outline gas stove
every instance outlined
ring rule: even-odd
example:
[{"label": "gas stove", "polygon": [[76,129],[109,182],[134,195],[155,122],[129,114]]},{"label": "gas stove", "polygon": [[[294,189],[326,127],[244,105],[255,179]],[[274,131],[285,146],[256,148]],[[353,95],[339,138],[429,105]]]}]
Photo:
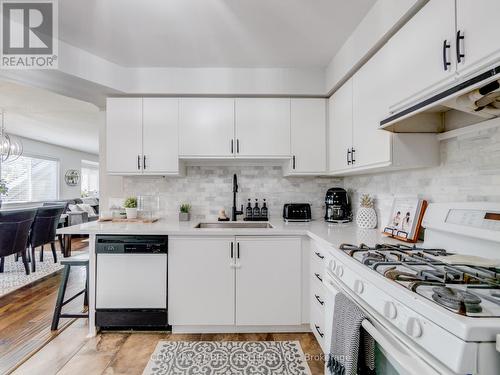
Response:
[{"label": "gas stove", "polygon": [[358,246],[347,244],[341,244],[340,249],[364,265],[379,273],[387,278],[445,308],[458,314],[474,317],[500,317],[500,269],[483,267],[464,263],[450,265],[445,258],[454,254],[442,249],[435,249],[399,244],[379,244],[372,247],[362,244]]},{"label": "gas stove", "polygon": [[376,342],[395,358],[391,360],[404,368],[403,373],[422,374],[465,374],[496,375],[500,373],[500,204],[485,202],[458,203],[430,204],[427,209],[423,221],[425,236],[423,243],[413,246],[391,240],[377,245],[356,245],[344,244],[330,251],[326,257],[326,270],[323,283],[332,294],[342,292],[356,302],[367,315],[371,325],[365,324],[370,334],[377,337]]}]

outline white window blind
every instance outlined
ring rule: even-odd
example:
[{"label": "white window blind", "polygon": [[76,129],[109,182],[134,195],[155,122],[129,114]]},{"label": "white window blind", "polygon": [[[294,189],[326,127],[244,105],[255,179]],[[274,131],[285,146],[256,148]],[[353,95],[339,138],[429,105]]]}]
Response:
[{"label": "white window blind", "polygon": [[57,160],[26,156],[21,156],[18,160],[1,164],[1,179],[5,180],[9,190],[7,196],[3,197],[3,201],[11,203],[36,202],[58,199],[58,185],[59,181],[58,177],[59,163]]},{"label": "white window blind", "polygon": [[99,166],[97,163],[93,163],[82,161],[81,176],[81,189],[83,197],[99,197]]}]

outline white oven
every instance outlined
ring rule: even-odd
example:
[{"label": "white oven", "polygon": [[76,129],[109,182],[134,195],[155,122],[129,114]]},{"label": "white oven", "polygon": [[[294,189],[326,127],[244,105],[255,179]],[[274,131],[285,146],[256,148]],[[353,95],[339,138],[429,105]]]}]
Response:
[{"label": "white oven", "polygon": [[[339,278],[332,270],[332,261],[335,263],[330,254],[328,259],[327,268],[324,276],[323,283],[328,292],[325,305],[325,339],[326,347],[329,347],[331,342],[334,313],[334,307],[335,295],[340,292],[349,297],[360,306],[370,319],[362,323],[363,328],[373,337],[376,343],[376,364],[377,372],[386,375],[406,374],[411,375],[421,375],[454,374],[440,364],[424,359],[416,354],[415,348],[410,347],[399,339],[395,330],[388,327],[373,309],[351,291]],[[325,374],[329,373],[325,367]]]}]

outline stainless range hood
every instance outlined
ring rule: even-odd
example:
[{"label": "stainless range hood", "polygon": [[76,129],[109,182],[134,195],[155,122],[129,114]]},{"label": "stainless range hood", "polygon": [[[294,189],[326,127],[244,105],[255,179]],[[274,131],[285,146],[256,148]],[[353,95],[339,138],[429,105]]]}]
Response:
[{"label": "stainless range hood", "polygon": [[397,133],[438,133],[474,124],[500,116],[500,66],[498,66],[456,85],[405,109],[392,114],[380,122],[380,128],[389,131]]}]

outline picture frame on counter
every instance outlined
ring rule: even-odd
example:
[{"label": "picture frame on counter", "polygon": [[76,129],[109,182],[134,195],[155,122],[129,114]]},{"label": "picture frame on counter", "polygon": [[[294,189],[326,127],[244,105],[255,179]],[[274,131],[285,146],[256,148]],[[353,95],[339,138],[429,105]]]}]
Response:
[{"label": "picture frame on counter", "polygon": [[386,225],[383,230],[383,234],[405,242],[414,243],[418,241],[419,235],[424,214],[428,204],[427,200],[409,197],[396,197],[393,202],[391,211]]}]

